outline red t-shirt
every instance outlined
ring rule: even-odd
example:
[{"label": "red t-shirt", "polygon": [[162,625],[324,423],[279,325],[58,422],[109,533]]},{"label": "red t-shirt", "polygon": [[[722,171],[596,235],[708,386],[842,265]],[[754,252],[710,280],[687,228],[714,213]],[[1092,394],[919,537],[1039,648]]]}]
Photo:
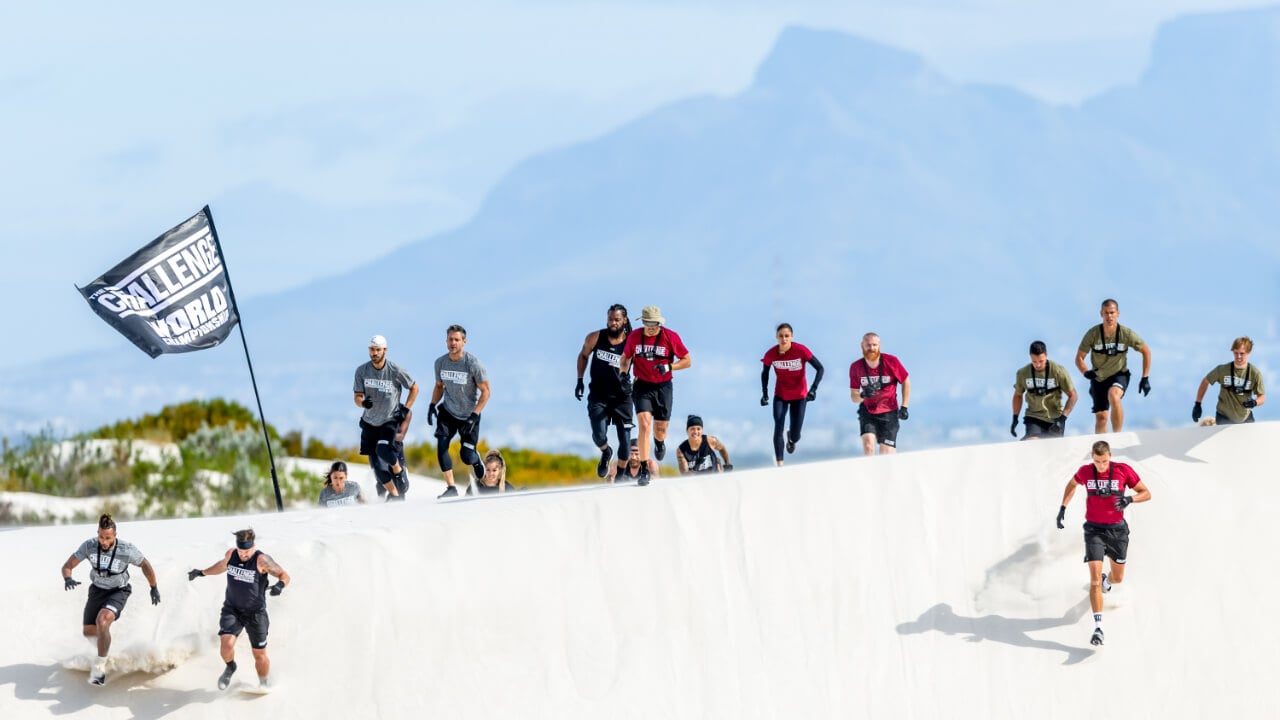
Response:
[{"label": "red t-shirt", "polygon": [[898,409],[897,386],[908,377],[907,371],[895,356],[881,353],[878,368],[868,368],[865,358],[860,358],[851,364],[849,371],[851,389],[867,389],[878,385],[879,389],[870,399],[866,399],[861,403],[868,413],[881,414]]},{"label": "red t-shirt", "polygon": [[1141,481],[1136,472],[1128,465],[1112,461],[1107,472],[1098,473],[1092,462],[1080,467],[1074,477],[1075,481],[1087,489],[1086,521],[1099,524],[1118,524],[1124,520],[1123,511],[1115,509],[1114,504],[1116,500],[1126,489],[1135,487]]},{"label": "red t-shirt", "polygon": [[762,364],[771,365],[776,375],[774,394],[776,398],[786,401],[803,400],[808,392],[806,369],[806,363],[814,357],[811,351],[804,345],[793,342],[790,349],[785,356],[781,354],[777,345],[770,348],[761,359]]},{"label": "red t-shirt", "polygon": [[659,383],[671,380],[673,376],[671,371],[660,374],[655,369],[658,364],[672,364],[678,359],[688,356],[688,351],[678,334],[662,326],[657,336],[644,336],[644,328],[636,329],[627,337],[622,356],[632,358],[635,378],[650,383]]}]

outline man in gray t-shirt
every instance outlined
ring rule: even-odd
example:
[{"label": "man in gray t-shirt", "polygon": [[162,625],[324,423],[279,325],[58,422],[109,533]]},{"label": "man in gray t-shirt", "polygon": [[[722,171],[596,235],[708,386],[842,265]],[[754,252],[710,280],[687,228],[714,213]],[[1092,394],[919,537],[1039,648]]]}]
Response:
[{"label": "man in gray t-shirt", "polygon": [[62,566],[65,590],[72,590],[81,583],[72,578],[73,570],[83,561],[88,561],[91,567],[89,575],[91,584],[83,614],[83,635],[97,638],[98,656],[90,672],[89,682],[100,686],[105,683],[105,668],[111,641],[110,627],[119,618],[132,591],[129,579],[128,566],[139,566],[150,585],[150,598],[153,605],[159,604],[160,599],[155,572],[140,550],[132,544],[118,540],[116,536],[116,524],[110,515],[105,513],[99,517],[97,536],[82,543]]},{"label": "man in gray t-shirt", "polygon": [[[384,336],[376,335],[369,340],[369,362],[359,365],[355,372],[353,389],[355,405],[364,409],[360,420],[361,436],[359,453],[369,458],[370,466],[374,469],[379,497],[385,492],[400,500],[407,487],[403,449],[403,429],[407,430],[406,418],[420,390],[408,372],[386,359],[387,345]],[[397,455],[393,463],[382,462],[376,452],[377,444],[381,441],[395,444]],[[401,405],[401,392],[408,389],[408,396]]]},{"label": "man in gray t-shirt", "polygon": [[465,351],[466,331],[459,325],[451,325],[446,332],[447,353],[435,361],[434,370],[435,385],[428,414],[428,425],[438,418],[435,435],[438,459],[447,487],[439,498],[457,496],[451,461],[448,451],[452,437],[457,433],[461,443],[460,458],[463,463],[471,465],[477,480],[484,476],[484,466],[476,449],[479,438],[480,418],[490,396],[490,389],[487,371],[477,357]]}]

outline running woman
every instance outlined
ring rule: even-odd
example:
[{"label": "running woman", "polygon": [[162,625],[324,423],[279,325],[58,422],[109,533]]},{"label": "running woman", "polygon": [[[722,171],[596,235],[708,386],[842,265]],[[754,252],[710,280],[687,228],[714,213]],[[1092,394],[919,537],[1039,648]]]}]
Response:
[{"label": "running woman", "polygon": [[1245,335],[1232,342],[1233,361],[1216,367],[1205,376],[1198,389],[1192,413],[1193,422],[1199,422],[1202,414],[1201,404],[1210,384],[1220,383],[1215,419],[1216,425],[1247,423],[1254,422],[1253,409],[1265,403],[1265,389],[1261,372],[1249,363],[1249,357],[1253,348],[1252,340]]},{"label": "running woman", "polygon": [[[1123,511],[1132,503],[1150,501],[1151,493],[1130,465],[1111,461],[1110,445],[1105,441],[1096,441],[1092,447],[1092,463],[1083,465],[1066,484],[1056,523],[1058,529],[1063,529],[1066,509],[1079,485],[1087,489],[1086,520],[1084,527],[1085,558],[1090,574],[1090,602],[1096,627],[1090,641],[1092,645],[1103,645],[1104,636],[1101,626],[1104,594],[1123,581],[1126,565],[1129,530]],[[1110,558],[1110,574],[1102,572],[1103,558]],[[1128,495],[1125,491],[1132,488],[1136,494]]]},{"label": "running woman", "polygon": [[460,438],[460,461],[472,467],[476,480],[484,478],[485,470],[477,451],[482,413],[490,397],[490,384],[486,369],[479,359],[465,350],[467,339],[466,329],[459,325],[450,325],[446,332],[447,353],[435,360],[434,371],[435,383],[427,418],[429,426],[437,418],[435,435],[438,461],[447,486],[439,498],[458,496],[448,447],[455,433]]},{"label": "running woman", "polygon": [[642,469],[637,485],[648,485],[650,472],[657,473],[656,464],[650,464],[650,437],[653,441],[653,457],[659,462],[665,458],[665,441],[673,403],[672,377],[674,372],[692,366],[689,352],[677,333],[664,327],[665,320],[659,308],[651,305],[643,308],[641,318],[643,327],[632,332],[628,337],[619,366],[620,373],[627,374],[634,363],[635,379],[633,397],[639,428],[639,443],[642,461]]},{"label": "running woman", "polygon": [[[234,658],[236,640],[243,630],[247,629],[261,692],[270,689],[270,661],[266,651],[269,620],[266,605],[266,593],[279,596],[291,580],[290,575],[269,556],[255,547],[256,534],[251,528],[234,532],[236,547],[227,551],[223,559],[205,569],[191,569],[188,574],[190,582],[201,576],[227,573],[227,588],[220,616],[219,629],[221,658],[227,664],[217,683],[219,690],[225,690],[230,684],[231,678],[237,668]],[[268,576],[275,576],[279,580],[268,589]]]},{"label": "running woman", "polygon": [[[776,465],[782,467],[784,447],[788,454],[793,453],[800,438],[807,403],[814,401],[824,372],[822,364],[805,345],[793,341],[793,329],[789,323],[781,323],[776,330],[777,344],[766,352],[762,358],[763,368],[761,376],[762,394],[760,404],[766,407],[769,403],[768,383],[770,368],[776,375],[772,412],[774,423],[773,443]],[[816,372],[812,387],[807,386],[806,364],[811,364]],[[788,415],[790,419],[790,428],[788,433],[786,426]]]},{"label": "running woman", "polygon": [[150,598],[153,605],[159,604],[160,596],[153,567],[136,546],[117,539],[117,526],[109,513],[99,516],[97,536],[85,541],[66,561],[61,569],[64,580],[64,590],[71,591],[81,583],[72,578],[73,571],[83,559],[91,563],[89,575],[91,584],[83,614],[83,636],[97,638],[97,657],[90,671],[89,683],[102,686],[106,680],[105,668],[111,643],[111,626],[121,615],[132,591],[128,569],[129,564],[139,566],[150,586]]},{"label": "running woman", "polygon": [[703,433],[703,422],[700,416],[688,415],[686,429],[688,438],[677,447],[677,458],[679,470],[682,475],[722,472],[727,472],[733,469],[727,448],[718,438]]},{"label": "running woman", "polygon": [[586,337],[577,358],[577,382],[574,396],[581,402],[584,394],[584,374],[589,364],[591,377],[587,394],[588,412],[593,441],[602,454],[597,467],[597,475],[602,478],[615,476],[618,468],[610,464],[614,452],[608,443],[607,431],[609,423],[614,425],[618,442],[617,453],[618,465],[625,464],[624,456],[629,448],[631,431],[634,426],[630,377],[619,372],[619,365],[626,341],[632,330],[625,305],[615,304],[608,308],[605,328],[589,333]]},{"label": "running woman", "polygon": [[[880,353],[880,336],[873,332],[864,335],[861,342],[862,357],[851,364],[849,370],[851,400],[859,405],[858,418],[864,452],[868,456],[875,454],[878,441],[880,454],[896,453],[896,439],[899,428],[899,421],[908,419],[908,408],[911,386],[907,371],[896,356]],[[896,392],[900,383],[902,390],[902,400],[900,408]]]}]

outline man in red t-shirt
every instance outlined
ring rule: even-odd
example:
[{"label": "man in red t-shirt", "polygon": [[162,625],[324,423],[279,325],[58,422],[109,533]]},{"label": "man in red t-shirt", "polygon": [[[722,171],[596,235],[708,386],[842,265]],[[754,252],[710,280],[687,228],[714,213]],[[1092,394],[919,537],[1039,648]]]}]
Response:
[{"label": "man in red t-shirt", "polygon": [[[1086,488],[1088,494],[1084,528],[1085,558],[1090,574],[1090,602],[1096,624],[1090,644],[1102,645],[1104,636],[1101,628],[1103,596],[1124,579],[1129,533],[1123,512],[1130,503],[1150,501],[1151,494],[1136,472],[1128,464],[1112,462],[1110,447],[1106,441],[1096,441],[1092,447],[1092,463],[1081,466],[1066,485],[1055,525],[1063,530],[1066,507],[1071,500],[1078,485]],[[1102,572],[1103,558],[1110,558],[1110,575]],[[1133,496],[1124,492],[1130,488],[1136,490]]]},{"label": "man in red t-shirt", "polygon": [[665,440],[672,409],[673,396],[671,380],[674,372],[692,366],[689,353],[678,334],[662,326],[665,321],[658,306],[645,306],[642,311],[641,319],[643,327],[632,332],[628,337],[620,360],[619,371],[625,377],[634,364],[635,379],[632,396],[639,428],[638,438],[641,456],[641,474],[637,480],[640,485],[648,484],[650,471],[657,473],[656,465],[651,466],[649,441],[653,438],[653,454],[658,462],[665,457]]},{"label": "man in red t-shirt", "polygon": [[[862,337],[861,346],[863,357],[853,362],[849,369],[851,400],[859,405],[858,416],[864,455],[874,455],[878,441],[881,455],[895,452],[899,421],[908,419],[908,408],[911,386],[907,372],[896,356],[880,353],[880,337],[875,333],[868,333]],[[902,389],[902,401],[899,407],[897,392],[899,384]]]}]

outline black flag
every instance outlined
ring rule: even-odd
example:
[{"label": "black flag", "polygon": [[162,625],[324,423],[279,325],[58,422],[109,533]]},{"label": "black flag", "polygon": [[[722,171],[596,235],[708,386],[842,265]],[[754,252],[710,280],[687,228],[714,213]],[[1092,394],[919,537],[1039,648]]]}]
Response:
[{"label": "black flag", "polygon": [[239,320],[210,212],[207,205],[198,213],[160,236],[83,288],[77,288],[95,312],[134,344],[153,358],[162,354],[189,352],[211,348],[226,339]]}]

